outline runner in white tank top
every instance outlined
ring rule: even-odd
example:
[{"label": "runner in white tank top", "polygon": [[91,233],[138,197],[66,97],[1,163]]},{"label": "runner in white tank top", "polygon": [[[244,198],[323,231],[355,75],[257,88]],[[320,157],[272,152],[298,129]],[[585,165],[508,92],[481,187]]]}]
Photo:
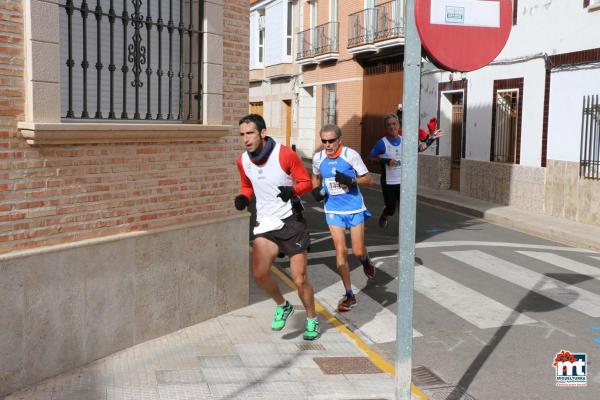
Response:
[{"label": "runner in white tank top", "polygon": [[255,113],[242,118],[239,123],[240,135],[246,150],[237,161],[241,182],[240,194],[234,200],[235,208],[241,211],[247,208],[252,198],[256,198],[257,223],[253,230],[255,237],[252,248],[252,270],[254,280],[277,304],[271,328],[277,331],[283,329],[289,316],[293,313],[293,307],[281,294],[276,280],[271,271],[271,265],[280,251],[289,256],[291,273],[307,315],[306,328],[303,336],[305,340],[315,340],[319,335],[319,325],[315,311],[314,292],[307,275],[307,249],[310,244],[308,229],[300,211],[293,204],[299,204],[298,196],[311,190],[311,181],[299,157],[290,149],[277,143],[266,135],[266,126],[263,118]]},{"label": "runner in white tank top", "polygon": [[[379,218],[379,226],[383,228],[387,225],[387,219],[394,214],[395,210],[400,198],[401,171],[402,163],[401,159],[402,147],[402,142],[401,121],[397,115],[391,114],[384,116],[385,136],[377,141],[370,153],[370,157],[382,164],[381,185],[385,206]],[[437,119],[433,118],[428,123],[429,134],[424,129],[419,129],[419,152],[425,151],[436,139],[443,136],[444,132],[437,128]]]}]

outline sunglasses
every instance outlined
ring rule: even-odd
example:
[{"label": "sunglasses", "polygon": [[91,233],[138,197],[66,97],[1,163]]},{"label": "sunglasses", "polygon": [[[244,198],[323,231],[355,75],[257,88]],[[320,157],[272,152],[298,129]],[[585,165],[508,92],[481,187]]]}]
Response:
[{"label": "sunglasses", "polygon": [[331,144],[335,143],[338,139],[339,138],[335,138],[333,139],[321,139],[321,142],[324,144],[328,143]]}]

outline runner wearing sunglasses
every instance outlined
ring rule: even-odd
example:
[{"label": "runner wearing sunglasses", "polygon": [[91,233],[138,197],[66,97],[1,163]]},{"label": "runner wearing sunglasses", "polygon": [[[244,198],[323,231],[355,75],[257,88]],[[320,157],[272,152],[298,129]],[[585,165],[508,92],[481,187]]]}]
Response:
[{"label": "runner wearing sunglasses", "polygon": [[372,183],[372,178],[360,156],[355,150],[342,145],[341,130],[337,125],[325,125],[320,132],[320,136],[324,149],[313,156],[312,196],[318,201],[325,200],[325,208],[326,220],[330,230],[335,247],[337,268],[341,277],[345,292],[338,305],[338,312],[350,311],[356,304],[356,299],[352,290],[345,235],[346,229],[350,230],[352,249],[354,255],[358,257],[363,267],[364,272],[370,280],[375,276],[375,268],[368,255],[364,243],[364,223],[371,215],[364,205],[363,198],[357,185],[368,185]]}]

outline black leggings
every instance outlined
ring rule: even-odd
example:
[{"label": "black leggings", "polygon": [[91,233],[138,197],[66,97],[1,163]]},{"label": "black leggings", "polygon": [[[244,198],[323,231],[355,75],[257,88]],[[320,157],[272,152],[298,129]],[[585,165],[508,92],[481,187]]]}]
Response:
[{"label": "black leggings", "polygon": [[398,203],[399,205],[400,195],[400,184],[395,184],[389,185],[381,182],[382,191],[384,199],[385,207],[382,213],[386,216],[390,216],[394,215]]}]

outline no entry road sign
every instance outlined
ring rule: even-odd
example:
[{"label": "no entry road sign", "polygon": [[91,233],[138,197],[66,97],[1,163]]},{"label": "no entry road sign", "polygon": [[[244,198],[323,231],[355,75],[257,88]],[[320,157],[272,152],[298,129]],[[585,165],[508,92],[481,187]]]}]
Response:
[{"label": "no entry road sign", "polygon": [[441,67],[447,70],[464,72],[479,69],[489,64],[502,50],[508,39],[512,25],[512,0],[415,0],[415,21],[423,47],[432,60]]}]

